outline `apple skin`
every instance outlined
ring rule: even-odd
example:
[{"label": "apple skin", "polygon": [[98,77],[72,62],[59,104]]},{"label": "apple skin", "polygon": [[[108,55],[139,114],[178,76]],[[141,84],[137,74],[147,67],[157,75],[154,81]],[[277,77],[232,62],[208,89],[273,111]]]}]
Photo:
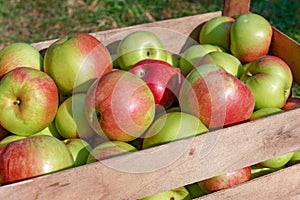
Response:
[{"label": "apple skin", "polygon": [[254,165],[252,166],[251,167],[251,179],[252,179],[268,174],[276,171],[281,168],[276,169],[265,167],[258,165]]},{"label": "apple skin", "polygon": [[280,168],[286,165],[293,156],[295,152],[289,152],[291,153],[286,153],[286,154],[269,159],[262,162],[259,164],[262,166],[274,169],[279,168]]},{"label": "apple skin", "polygon": [[300,163],[300,150],[298,150],[294,152],[294,154],[290,160],[289,159],[288,165],[293,165],[299,163]]},{"label": "apple skin", "polygon": [[41,136],[30,137],[12,142],[4,146],[0,154],[0,183],[3,184],[9,183],[33,177],[54,172],[72,167],[73,167],[74,163],[72,156],[70,152],[67,148],[63,142],[52,136],[40,135]]},{"label": "apple skin", "polygon": [[155,115],[155,102],[153,94],[147,84],[141,78],[127,71],[121,70],[114,70],[95,81],[88,91],[85,102],[86,114],[89,123],[96,133],[100,135],[105,136],[111,140],[130,141],[135,139],[144,133],[144,132],[150,125],[154,119]]},{"label": "apple skin", "polygon": [[182,53],[180,58],[179,61],[179,66],[184,73],[187,74],[193,69],[195,64],[205,55],[208,53],[216,51],[222,52],[226,51],[224,49],[218,46],[209,44],[196,44],[198,45],[193,45],[188,48]]},{"label": "apple skin", "polygon": [[13,43],[4,47],[4,48],[0,50],[0,80],[3,76],[3,75],[12,70],[19,67],[27,67],[34,68],[40,70],[42,70],[43,62],[42,56],[40,54],[37,49],[36,49],[32,46],[30,44],[21,42],[16,42],[18,43]]},{"label": "apple skin", "polygon": [[263,56],[248,64],[244,72],[240,78],[240,80],[250,87],[253,92],[255,99],[255,109],[266,108],[268,107],[279,108],[283,107],[286,101],[290,94],[293,80],[293,76],[291,71],[289,67],[281,58],[271,55],[267,55]]},{"label": "apple skin", "polygon": [[292,109],[300,108],[300,98],[298,97],[289,97],[286,101],[284,105],[281,109],[285,111],[294,110]]},{"label": "apple skin", "polygon": [[202,190],[197,182],[196,183],[188,184],[190,185],[185,185],[185,187],[188,191],[190,195],[191,198],[193,199],[206,195],[206,193]]},{"label": "apple skin", "polygon": [[143,144],[143,149],[149,148],[170,142],[185,138],[202,134],[208,131],[207,127],[196,117],[192,115],[186,113],[180,112],[171,112],[159,116],[153,123],[146,132],[144,137]]},{"label": "apple skin", "polygon": [[198,63],[197,62],[196,67],[205,64],[215,64],[221,67],[231,74],[238,78],[240,77],[243,72],[243,66],[239,60],[237,58],[230,54],[225,52],[221,52],[215,51],[216,52],[211,52],[202,57]]},{"label": "apple skin", "polygon": [[272,28],[270,24],[266,19],[261,16],[257,14],[252,13],[243,14],[238,16],[235,20],[231,27],[230,32],[230,50],[232,54],[236,57],[243,63],[248,62],[252,62],[260,57],[264,56],[268,53],[271,42],[273,32]]},{"label": "apple skin", "polygon": [[159,193],[139,199],[140,200],[191,200],[190,194],[186,188],[182,186],[182,187],[177,188],[170,190],[169,190]]},{"label": "apple skin", "polygon": [[12,134],[10,135],[9,135],[3,138],[0,142],[0,146],[3,146],[9,143],[14,141],[24,139],[28,137],[24,136],[21,136]]},{"label": "apple skin", "polygon": [[182,112],[184,112],[192,114],[199,118],[209,129],[220,128],[232,125],[246,121],[249,119],[254,109],[254,97],[250,88],[239,80],[239,79],[228,73],[222,68],[216,65],[210,64],[206,64],[198,67],[189,73],[182,85],[179,95],[179,103]]},{"label": "apple skin", "polygon": [[136,75],[146,82],[153,94],[155,100],[155,104],[159,104],[165,108],[165,109],[169,107],[174,101],[178,95],[179,89],[180,88],[181,74],[178,68],[175,68],[168,63],[164,61],[148,59],[140,61],[133,66],[129,71],[130,72]]},{"label": "apple skin", "polygon": [[167,57],[166,62],[167,62],[174,67],[177,68],[179,67],[179,60],[180,56],[176,54],[168,52],[167,53]]},{"label": "apple skin", "polygon": [[60,135],[64,138],[77,138],[79,137],[83,139],[87,139],[91,137],[94,133],[94,131],[89,124],[89,123],[85,114],[85,102],[86,94],[84,93],[76,93],[78,94],[74,94],[63,101],[59,106],[56,114],[55,121],[55,125]]},{"label": "apple skin", "polygon": [[234,171],[203,180],[204,181],[199,181],[198,183],[200,187],[204,192],[208,194],[213,192],[232,187],[239,184],[249,181],[251,177],[251,167],[249,166]]},{"label": "apple skin", "polygon": [[67,139],[63,140],[63,141],[68,149],[71,153],[74,161],[74,167],[79,166],[86,164],[86,162],[91,150],[92,150],[90,145],[84,140],[79,138],[70,138],[72,139]]},{"label": "apple skin", "polygon": [[125,70],[129,70],[133,65],[142,60],[147,59],[152,59],[166,61],[167,59],[167,52],[160,38],[153,33],[149,31],[135,31],[130,33],[124,38],[122,39],[117,48],[117,56],[120,69]]},{"label": "apple skin", "polygon": [[200,30],[199,39],[200,44],[210,44],[219,46],[223,48],[228,52],[230,51],[230,30],[232,25],[234,21],[234,18],[226,16],[220,16],[218,17],[212,18],[212,19],[206,22]]},{"label": "apple skin", "polygon": [[94,80],[112,70],[112,59],[108,50],[97,38],[86,33],[78,33],[71,37],[66,36],[51,44],[45,52],[44,61],[44,71],[52,77],[58,86],[60,92],[64,95],[70,95],[77,92],[86,92],[87,90]]},{"label": "apple skin", "polygon": [[28,136],[38,132],[47,127],[54,119],[58,106],[58,90],[56,84],[49,75],[39,70],[26,67],[20,67],[10,71],[4,75],[0,82],[0,111],[0,124],[7,130],[12,133],[19,135]]},{"label": "apple skin", "polygon": [[262,108],[260,109],[259,109],[253,112],[249,119],[250,121],[265,117],[284,112],[285,111],[279,108]]}]

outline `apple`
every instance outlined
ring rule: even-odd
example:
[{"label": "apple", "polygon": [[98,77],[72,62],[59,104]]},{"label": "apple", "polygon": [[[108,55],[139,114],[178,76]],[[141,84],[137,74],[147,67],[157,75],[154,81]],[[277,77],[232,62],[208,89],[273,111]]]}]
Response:
[{"label": "apple", "polygon": [[136,75],[146,82],[153,94],[155,100],[155,104],[159,104],[165,108],[165,109],[169,107],[174,101],[178,95],[180,84],[181,78],[181,74],[177,67],[176,69],[168,63],[164,61],[148,59],[140,61],[131,67],[132,68],[128,71]]},{"label": "apple", "polygon": [[292,165],[295,164],[300,163],[300,150],[296,150],[298,151],[295,151],[291,159],[289,160],[288,165]]},{"label": "apple", "polygon": [[250,87],[253,92],[255,99],[255,109],[266,108],[268,107],[279,108],[283,107],[286,101],[290,94],[293,81],[293,76],[291,71],[289,67],[281,58],[271,55],[267,55],[263,56],[248,64],[245,70],[240,78],[240,80]]},{"label": "apple", "polygon": [[276,169],[276,168],[280,168],[286,165],[293,156],[295,152],[291,152],[287,153],[283,155],[272,158],[264,161],[260,163],[260,165],[266,167]]},{"label": "apple", "polygon": [[292,110],[298,108],[300,108],[300,98],[298,97],[288,97],[288,98],[285,103],[283,107],[281,109],[285,111]]},{"label": "apple", "polygon": [[39,70],[33,68],[23,67],[14,69],[4,75],[0,82],[0,123],[3,127],[10,132],[19,135],[28,136],[36,133],[47,127],[54,119],[58,105],[58,90],[56,84],[50,76]]},{"label": "apple", "polygon": [[279,169],[275,169],[262,166],[258,165],[255,165],[251,166],[251,179],[252,179],[268,174],[276,171]]},{"label": "apple", "polygon": [[159,193],[145,197],[138,200],[191,200],[190,194],[186,188],[182,186],[182,187],[177,188],[169,190]]},{"label": "apple", "polygon": [[242,63],[248,62],[252,62],[260,57],[264,56],[268,53],[271,42],[273,31],[271,26],[269,22],[265,18],[260,15],[253,13],[247,13],[238,16],[233,23],[230,30],[230,50],[233,55],[239,59]]},{"label": "apple", "polygon": [[154,119],[155,115],[155,102],[153,94],[145,81],[130,72],[122,70],[114,70],[95,81],[88,91],[85,102],[86,114],[89,123],[96,133],[100,135],[105,136],[111,140],[130,141],[135,139],[144,133],[144,132],[150,125]]},{"label": "apple", "polygon": [[250,121],[265,117],[280,113],[285,112],[282,109],[278,108],[262,108],[260,109],[259,109],[253,112],[249,119]]},{"label": "apple", "polygon": [[54,120],[50,123],[51,124],[42,130],[30,136],[45,135],[47,135],[55,137],[61,140],[62,138],[63,140],[62,136],[61,136],[56,128],[55,124],[55,120]]},{"label": "apple", "polygon": [[0,79],[2,78],[4,74],[5,74],[13,69],[20,67],[27,67],[34,68],[40,70],[42,69],[43,64],[43,60],[40,54],[37,49],[34,48],[34,47],[27,43],[21,42],[18,42],[7,45],[4,48],[0,50]]},{"label": "apple", "polygon": [[5,129],[0,125],[0,140],[4,138],[5,137],[10,134],[9,131],[8,131]]},{"label": "apple", "polygon": [[93,135],[94,131],[89,124],[89,123],[85,114],[85,102],[86,94],[84,93],[76,93],[78,94],[74,94],[63,101],[59,106],[56,114],[55,121],[55,125],[60,135],[64,138],[77,138],[79,137],[83,139],[87,139]]},{"label": "apple", "polygon": [[202,134],[208,131],[207,127],[196,117],[192,115],[186,113],[180,112],[172,112],[161,115],[157,118],[146,132],[144,137],[143,144],[143,149],[144,149],[174,141],[185,138]]},{"label": "apple", "polygon": [[0,146],[2,146],[14,141],[24,139],[28,137],[24,136],[23,136],[11,134],[12,135],[9,135],[3,138],[0,142]]},{"label": "apple", "polygon": [[202,190],[197,182],[195,183],[193,183],[185,186],[185,187],[188,191],[190,195],[191,198],[193,199],[206,195],[206,193]]},{"label": "apple", "polygon": [[252,167],[248,166],[243,168],[235,170],[231,172],[226,173],[200,181],[198,183],[200,187],[204,192],[208,194],[213,192],[232,187],[245,182],[249,181],[251,177],[251,168]]},{"label": "apple", "polygon": [[137,151],[137,149],[133,146],[132,145],[122,141],[107,141],[101,144],[100,144],[91,150],[91,151],[87,159],[87,164],[90,163],[96,162],[96,161],[105,159],[118,155],[126,153],[133,152]]},{"label": "apple", "polygon": [[80,166],[86,164],[86,162],[91,150],[92,150],[90,145],[84,140],[79,138],[70,138],[72,139],[67,139],[63,140],[63,141],[68,149],[71,153],[74,161],[74,166]]},{"label": "apple", "polygon": [[122,39],[117,48],[117,56],[120,69],[129,70],[133,65],[142,60],[147,59],[152,59],[166,61],[167,59],[167,52],[162,42],[158,36],[154,33],[149,31],[145,31],[139,30],[141,31],[136,31],[129,33],[126,37]]},{"label": "apple", "polygon": [[218,46],[209,44],[197,44],[189,47],[182,53],[180,58],[179,61],[179,66],[184,73],[187,74],[193,69],[195,64],[205,55],[208,53],[215,51],[223,52],[226,51],[222,48]]},{"label": "apple", "polygon": [[200,45],[201,44],[210,44],[219,46],[223,48],[228,52],[229,52],[230,48],[230,30],[232,25],[234,21],[234,18],[226,16],[219,16],[211,19],[204,24],[200,31],[199,38]]},{"label": "apple", "polygon": [[4,146],[0,154],[0,183],[3,184],[9,183],[33,177],[54,172],[72,167],[73,167],[74,163],[72,156],[70,152],[67,148],[63,142],[54,137],[45,135],[39,135],[41,136],[30,137],[12,142]]},{"label": "apple", "polygon": [[179,104],[182,112],[189,113],[197,117],[209,128],[219,128],[243,122],[249,119],[254,109],[254,97],[251,89],[237,78],[220,67],[213,64],[206,64],[198,67],[191,71],[183,82],[179,95]]},{"label": "apple", "polygon": [[62,38],[51,44],[45,52],[44,61],[44,71],[52,77],[58,86],[60,92],[64,95],[70,95],[73,93],[82,92],[86,92],[93,81],[108,72],[112,70],[112,60],[108,49],[95,37],[86,33],[79,33],[69,37],[67,36]]},{"label": "apple", "polygon": [[173,53],[167,52],[167,57],[166,62],[173,66],[173,67],[178,68],[179,66],[179,57],[180,59],[179,55]]},{"label": "apple", "polygon": [[205,64],[215,64],[221,67],[231,74],[238,78],[240,77],[243,71],[243,66],[239,60],[237,58],[230,54],[225,52],[221,52],[215,51],[216,52],[211,52],[202,57],[198,63],[197,62],[196,67]]}]

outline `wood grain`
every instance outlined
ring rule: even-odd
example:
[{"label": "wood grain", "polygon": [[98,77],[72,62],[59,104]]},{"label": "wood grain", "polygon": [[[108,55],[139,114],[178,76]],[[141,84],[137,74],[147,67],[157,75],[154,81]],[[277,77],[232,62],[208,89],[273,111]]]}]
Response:
[{"label": "wood grain", "polygon": [[224,0],[224,6],[222,15],[226,16],[230,16],[231,17],[235,15],[239,15],[241,14],[248,13],[250,10],[250,0]]}]

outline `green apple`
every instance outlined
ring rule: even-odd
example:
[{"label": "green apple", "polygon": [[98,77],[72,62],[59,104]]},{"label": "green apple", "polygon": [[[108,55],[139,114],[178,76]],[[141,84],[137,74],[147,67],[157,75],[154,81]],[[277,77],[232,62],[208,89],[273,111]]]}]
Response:
[{"label": "green apple", "polygon": [[190,194],[186,188],[182,186],[183,187],[181,187],[174,189],[159,193],[149,196],[145,197],[139,200],[191,200]]},{"label": "green apple", "polygon": [[55,121],[55,125],[60,135],[64,138],[76,138],[81,137],[79,138],[87,139],[91,136],[92,136],[94,132],[92,128],[90,126],[87,120],[85,113],[85,109],[84,107],[86,94],[84,93],[77,93],[79,94],[74,94],[65,100],[60,104],[56,114]]},{"label": "green apple", "polygon": [[208,53],[215,51],[225,52],[224,51],[224,49],[218,46],[209,44],[201,44],[203,45],[198,44],[197,45],[193,45],[186,49],[182,54],[179,60],[179,66],[183,72],[187,74],[193,69],[195,64],[205,55]]},{"label": "green apple", "polygon": [[53,121],[57,111],[58,103],[58,90],[56,85],[52,78],[44,72],[33,68],[25,67],[19,67],[10,71],[3,76],[0,82],[0,123],[5,129],[14,134],[26,136],[32,135],[46,128]]},{"label": "green apple", "polygon": [[100,144],[94,148],[92,150],[89,155],[87,159],[87,164],[89,163],[96,162],[96,161],[104,159],[118,155],[130,152],[134,152],[138,150],[132,145],[122,141],[108,141],[101,144]]},{"label": "green apple", "polygon": [[80,166],[86,164],[86,162],[91,150],[91,147],[85,140],[77,138],[73,138],[71,139],[67,139],[63,140],[63,141],[71,153],[74,160],[74,166]]},{"label": "green apple", "polygon": [[199,66],[205,64],[215,64],[221,67],[226,71],[231,74],[238,78],[240,77],[243,71],[243,66],[239,60],[231,54],[224,52],[214,51],[216,52],[211,52],[202,57],[198,63],[197,62],[197,66]]},{"label": "green apple", "polygon": [[257,14],[253,13],[243,14],[238,16],[233,23],[230,30],[230,50],[232,54],[236,57],[242,62],[251,62],[267,54],[268,53],[271,42],[273,30],[269,22],[263,17]]},{"label": "green apple", "polygon": [[213,18],[206,22],[200,30],[199,39],[200,44],[211,44],[215,45],[220,46],[226,50],[228,52],[229,52],[230,46],[230,31],[233,21],[234,23],[234,18],[226,16],[220,16]]},{"label": "green apple", "polygon": [[250,63],[246,66],[245,70],[240,78],[240,80],[250,87],[254,95],[255,99],[255,109],[265,108],[270,107],[275,108],[279,108],[283,107],[290,94],[293,81],[293,76],[291,70],[287,64],[280,58],[275,56],[267,55],[261,57]]},{"label": "green apple", "polygon": [[98,39],[87,33],[78,33],[71,37],[64,37],[51,44],[45,52],[44,61],[44,71],[52,77],[58,86],[60,92],[64,95],[70,95],[75,92],[85,92],[95,79],[112,70],[112,62],[110,54],[108,50]]},{"label": "green apple", "polygon": [[166,113],[161,115],[157,118],[146,132],[144,137],[143,144],[143,149],[149,148],[155,146],[185,138],[202,134],[208,131],[207,127],[201,122],[199,118],[189,114],[181,112],[172,112]]},{"label": "green apple", "polygon": [[288,164],[291,165],[295,164],[300,163],[300,150],[298,150],[294,152],[294,154],[290,160],[289,160]]},{"label": "green apple", "polygon": [[280,168],[286,165],[290,160],[293,156],[295,152],[292,152],[279,156],[266,160],[260,163],[261,166],[272,168]]},{"label": "green apple", "polygon": [[27,138],[26,136],[21,136],[12,134],[10,135],[9,135],[3,138],[0,142],[0,146],[2,146],[14,141],[15,141]]},{"label": "green apple", "polygon": [[253,112],[249,119],[250,120],[254,120],[265,117],[280,113],[285,112],[282,109],[278,108],[262,108],[260,109],[259,109]]},{"label": "green apple", "polygon": [[171,65],[176,68],[179,67],[179,55],[168,52],[167,53],[167,58],[166,62],[167,62]]},{"label": "green apple", "polygon": [[43,60],[40,54],[37,49],[36,49],[32,46],[30,44],[21,42],[16,42],[18,43],[13,43],[4,47],[4,48],[0,50],[0,79],[5,74],[13,69],[14,69],[18,67],[29,67],[34,68],[40,70],[42,70],[43,62]]},{"label": "green apple", "polygon": [[124,38],[122,39],[117,48],[117,52],[118,62],[121,69],[125,70],[129,70],[133,65],[142,60],[147,59],[153,59],[165,61],[167,60],[167,52],[162,42],[155,33],[148,31],[135,31],[130,33]]},{"label": "green apple", "polygon": [[188,191],[192,199],[193,199],[206,195],[206,193],[202,190],[197,182],[195,183],[193,183],[185,186],[185,187]]},{"label": "green apple", "polygon": [[268,174],[276,171],[280,169],[281,168],[273,169],[275,168],[270,168],[258,165],[255,165],[251,166],[251,179],[252,179]]},{"label": "green apple", "polygon": [[55,123],[55,121],[52,121],[49,126],[48,126],[39,132],[31,136],[43,135],[47,135],[55,137],[59,139],[63,139],[56,128]]}]

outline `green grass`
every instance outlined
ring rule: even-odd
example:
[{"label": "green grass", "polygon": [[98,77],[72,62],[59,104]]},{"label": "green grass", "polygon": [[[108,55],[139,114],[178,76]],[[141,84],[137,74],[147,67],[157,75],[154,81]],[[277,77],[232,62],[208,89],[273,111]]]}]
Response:
[{"label": "green grass", "polygon": [[[8,1],[4,0],[0,0],[0,48],[10,43],[22,41],[32,43],[61,37],[65,35],[70,35],[79,32],[93,32],[155,21],[192,15],[213,11],[222,10],[223,6],[223,0],[154,0],[150,1],[146,0],[70,0],[63,1],[49,0],[26,1],[24,0],[14,0]],[[300,4],[298,0],[251,0],[251,11],[259,13],[266,17],[273,25],[294,39],[300,42],[299,22],[300,18],[299,14]]]}]

